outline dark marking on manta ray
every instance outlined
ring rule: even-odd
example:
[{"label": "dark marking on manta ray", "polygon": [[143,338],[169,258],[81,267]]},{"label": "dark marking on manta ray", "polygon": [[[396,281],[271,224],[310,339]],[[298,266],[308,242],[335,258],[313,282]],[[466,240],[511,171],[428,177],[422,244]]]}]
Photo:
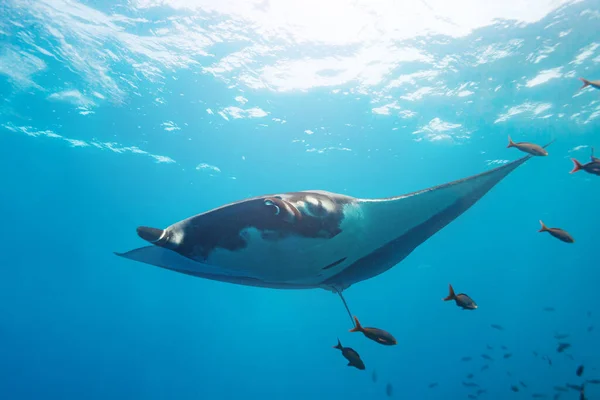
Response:
[{"label": "dark marking on manta ray", "polygon": [[321,269],[325,270],[333,267],[340,264],[341,263],[346,260],[347,257],[343,257],[343,258],[330,264],[323,268]]},{"label": "dark marking on manta ray", "polygon": [[325,194],[317,192],[291,192],[280,195],[264,196],[240,201],[234,204],[236,209],[226,206],[193,216],[182,221],[185,232],[179,244],[173,243],[173,233],[168,230],[140,226],[137,230],[139,237],[156,245],[170,249],[194,261],[205,261],[212,252],[218,248],[234,251],[244,249],[248,244],[248,230],[253,228],[259,231],[263,240],[274,241],[293,236],[308,238],[332,238],[342,232],[340,226],[344,218],[343,206],[354,201],[351,197],[331,193]]}]

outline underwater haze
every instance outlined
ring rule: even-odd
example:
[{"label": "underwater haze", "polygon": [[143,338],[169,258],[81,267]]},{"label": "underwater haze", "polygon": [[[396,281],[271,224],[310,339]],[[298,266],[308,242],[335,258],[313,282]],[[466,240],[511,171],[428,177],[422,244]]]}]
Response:
[{"label": "underwater haze", "polygon": [[[394,399],[600,399],[600,313],[598,247],[600,177],[582,171],[571,174],[573,159],[589,163],[593,146],[600,150],[600,89],[582,86],[581,78],[600,81],[600,1],[528,0],[374,0],[0,0],[0,151],[2,231],[0,241],[0,399],[20,399]],[[405,260],[383,273],[343,290],[350,310],[364,326],[381,328],[394,335],[397,345],[384,346],[357,333],[338,294],[324,289],[287,290],[246,286],[204,279],[115,256],[148,244],[135,233],[139,226],[163,228],[197,214],[253,196],[320,189],[358,198],[381,198],[402,195],[489,171],[527,155],[508,146],[510,136],[515,142],[550,143],[547,157],[532,157],[489,191],[481,200],[414,250]],[[445,300],[449,284],[478,303],[477,310],[464,310]],[[358,352],[367,369],[352,368],[335,347],[337,340]],[[576,242],[567,244],[540,230],[540,221],[571,233]]]}]

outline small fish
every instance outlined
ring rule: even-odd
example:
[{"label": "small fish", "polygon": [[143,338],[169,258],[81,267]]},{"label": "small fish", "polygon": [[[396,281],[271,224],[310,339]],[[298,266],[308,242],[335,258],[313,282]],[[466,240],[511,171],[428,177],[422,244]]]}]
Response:
[{"label": "small fish", "polygon": [[361,359],[358,353],[353,349],[349,347],[343,347],[338,337],[338,344],[332,348],[341,350],[342,355],[350,362],[346,365],[355,367],[360,370],[365,370],[365,364]]},{"label": "small fish", "polygon": [[583,84],[580,88],[579,90],[581,90],[589,86],[594,87],[592,88],[600,89],[600,81],[596,80],[597,81],[590,81],[584,78],[581,78],[580,76],[579,80],[581,80]]},{"label": "small fish", "polygon": [[477,399],[477,396],[473,394],[469,394],[468,397],[470,399]]},{"label": "small fish", "polygon": [[447,301],[455,300],[457,306],[464,309],[473,310],[478,308],[477,304],[467,295],[463,293],[456,295],[451,284],[449,284],[449,295],[442,300]]},{"label": "small fish", "polygon": [[471,379],[475,376],[474,375],[473,373],[469,373],[466,377],[467,379]]},{"label": "small fish", "polygon": [[463,386],[468,387],[478,387],[480,386],[476,383],[472,382],[463,382],[465,381],[462,382]]},{"label": "small fish", "polygon": [[579,377],[581,377],[584,371],[584,367],[585,366],[581,365],[577,368],[576,373],[576,375]]},{"label": "small fish", "polygon": [[595,326],[591,325],[587,328],[587,332],[592,332],[594,328],[594,327]]},{"label": "small fish", "polygon": [[525,388],[527,388],[527,386],[523,381],[519,381],[520,385],[524,387]]},{"label": "small fish", "polygon": [[483,371],[489,369],[489,365],[485,364],[487,365],[483,365],[480,370],[481,371]]},{"label": "small fish", "polygon": [[578,160],[574,158],[570,158],[574,165],[573,168],[570,172],[570,174],[572,174],[581,170],[594,175],[599,175],[600,177],[600,161],[596,160],[597,161],[591,161],[587,163],[583,164],[578,161]]},{"label": "small fish", "polygon": [[554,312],[555,310],[555,308],[553,307],[544,307],[543,310],[549,312]]},{"label": "small fish", "polygon": [[558,333],[554,335],[554,338],[558,340],[564,339],[569,337],[571,335],[567,334],[560,334]]},{"label": "small fish", "polygon": [[551,359],[547,356],[543,356],[542,358],[543,360],[547,360],[550,366],[551,364],[552,366],[552,362]]},{"label": "small fish", "polygon": [[574,360],[574,356],[571,354],[566,354],[566,357],[572,360]]},{"label": "small fish", "polygon": [[383,330],[377,328],[369,327],[363,328],[360,323],[356,315],[354,318],[356,326],[348,331],[351,332],[360,332],[364,334],[368,338],[374,341],[384,345],[396,345],[397,343],[396,339],[389,333]]},{"label": "small fish", "polygon": [[512,385],[511,388],[512,391],[515,392],[519,392],[519,387],[515,385]]},{"label": "small fish", "polygon": [[486,346],[488,350],[493,350],[493,347],[491,345],[487,344]]},{"label": "small fish", "polygon": [[596,384],[600,384],[600,379],[590,379],[586,380],[586,383]]},{"label": "small fish", "polygon": [[544,224],[542,220],[540,220],[541,228],[537,231],[540,232],[549,232],[551,235],[560,240],[567,243],[574,243],[574,239],[573,238],[569,233],[564,230],[560,228],[549,228]]},{"label": "small fish", "polygon": [[487,392],[487,390],[483,389],[478,389],[476,393],[478,396],[482,394]]},{"label": "small fish", "polygon": [[373,370],[372,373],[371,377],[373,382],[377,382],[378,377],[377,374],[376,370]]},{"label": "small fish", "polygon": [[553,400],[558,400],[560,397],[561,393],[555,393],[554,397],[553,395]]},{"label": "small fish", "polygon": [[548,396],[545,394],[537,393],[533,393],[535,394],[532,394],[532,398],[545,398]]},{"label": "small fish", "polygon": [[502,344],[501,349],[506,350],[507,350],[507,347],[503,345]]},{"label": "small fish", "polygon": [[434,388],[438,386],[438,383],[436,382],[432,382],[434,383],[431,383],[427,386],[431,389],[432,388]]},{"label": "small fish", "polygon": [[501,326],[497,324],[491,324],[490,326],[495,329],[499,330],[503,330],[505,329]]},{"label": "small fish", "polygon": [[581,170],[582,170],[588,173],[596,175],[600,175],[600,159],[594,156],[594,149],[593,147],[589,163],[581,164],[576,158],[570,158],[574,165],[573,168],[569,173],[572,174]]},{"label": "small fish", "polygon": [[393,387],[391,383],[387,383],[386,388],[386,394],[389,398],[390,397],[393,395]]},{"label": "small fish", "polygon": [[512,355],[512,353],[507,353],[502,356],[506,359],[510,358]]},{"label": "small fish", "polygon": [[565,350],[571,347],[572,346],[568,343],[559,343],[558,345],[557,352],[564,352],[564,350]]},{"label": "small fish", "polygon": [[547,156],[548,152],[541,146],[532,143],[526,142],[520,142],[516,143],[512,141],[511,136],[508,137],[509,143],[507,148],[515,147],[519,150],[530,154],[536,156]]},{"label": "small fish", "polygon": [[538,356],[538,353],[535,351],[532,352],[535,358],[536,357]]},{"label": "small fish", "polygon": [[490,356],[486,354],[482,354],[481,357],[487,360],[493,361],[492,357],[490,357]]},{"label": "small fish", "polygon": [[464,357],[463,358],[462,356],[461,361],[466,362],[472,360],[472,357],[466,356]]},{"label": "small fish", "polygon": [[566,386],[571,389],[574,390],[579,391],[583,390],[583,386],[582,385],[578,385],[567,383]]},{"label": "small fish", "polygon": [[566,392],[568,391],[568,388],[561,386],[555,386],[553,387],[555,391]]}]

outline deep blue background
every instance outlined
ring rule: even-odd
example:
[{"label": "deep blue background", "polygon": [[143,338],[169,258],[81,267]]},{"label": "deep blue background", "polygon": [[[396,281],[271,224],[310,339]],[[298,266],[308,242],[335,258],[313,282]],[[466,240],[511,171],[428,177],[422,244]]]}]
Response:
[{"label": "deep blue background", "polygon": [[[411,119],[373,114],[369,96],[332,93],[330,88],[288,93],[261,91],[234,92],[216,78],[190,70],[175,71],[160,89],[168,104],[154,103],[153,83],[141,81],[140,96],[131,95],[121,104],[102,103],[91,115],[82,115],[69,103],[50,102],[47,95],[75,77],[64,62],[45,57],[48,69],[34,77],[49,93],[21,87],[5,74],[0,76],[0,89],[4,100],[0,117],[1,222],[0,245],[0,397],[8,399],[152,399],[325,398],[346,399],[385,398],[385,384],[392,383],[397,398],[462,398],[474,391],[461,385],[469,372],[486,392],[481,398],[514,398],[509,386],[525,381],[528,393],[552,393],[552,386],[580,382],[574,371],[581,362],[586,365],[586,378],[600,378],[598,332],[586,330],[598,322],[597,206],[600,195],[599,178],[581,172],[570,176],[571,156],[587,162],[590,148],[569,152],[579,145],[600,146],[598,118],[582,123],[598,108],[600,92],[590,89],[573,99],[580,84],[574,77],[556,79],[537,87],[516,89],[513,80],[559,66],[594,80],[597,52],[578,67],[567,64],[594,40],[598,20],[580,12],[599,3],[586,2],[561,10],[560,24],[544,29],[557,14],[523,27],[488,27],[445,45],[428,44],[430,53],[466,54],[479,36],[483,44],[522,38],[525,44],[511,57],[475,67],[465,64],[457,71],[443,71],[449,88],[471,80],[479,86],[470,97],[431,96],[405,106],[419,113]],[[400,265],[382,275],[352,287],[344,293],[351,308],[365,326],[378,326],[393,333],[399,343],[390,349],[348,332],[351,324],[338,296],[322,290],[284,291],[230,285],[195,278],[121,259],[112,254],[144,245],[134,231],[138,225],[163,227],[189,216],[249,196],[286,191],[320,189],[362,197],[382,197],[403,194],[491,169],[488,160],[513,160],[522,155],[515,149],[506,149],[508,133],[515,139],[544,143],[555,137],[549,157],[529,160],[467,212],[420,247]],[[468,140],[416,141],[413,132],[437,116],[473,132]],[[66,138],[99,143],[113,142],[176,159],[175,163],[158,163],[147,155],[90,146],[74,148],[60,138],[25,135],[16,128],[29,126],[29,133],[50,130]],[[223,120],[216,112],[241,94],[251,100],[240,108],[261,107],[271,113],[267,118]],[[3,47],[33,51],[7,20],[27,21],[18,5],[8,4],[0,18],[11,31],[0,37]],[[493,123],[502,112],[525,102],[552,103],[552,118],[536,119],[527,112],[500,123]],[[558,32],[573,29],[553,54],[537,65],[524,58],[541,46],[538,35],[558,41]],[[481,308],[469,313],[442,301],[449,282],[475,299]],[[366,362],[367,372],[349,368],[334,346],[338,337],[343,345],[355,348]],[[572,246],[540,233],[538,220],[567,229],[577,240]],[[570,333],[572,348],[562,355],[556,352],[555,332]],[[194,168],[202,162],[221,168],[214,176]],[[174,120],[182,130],[165,132],[159,124]],[[347,147],[352,151],[306,152],[312,148]],[[487,371],[481,371],[483,352],[495,358]],[[420,70],[415,64],[393,73],[398,75]],[[588,398],[600,397],[600,389],[589,385]],[[38,39],[45,35],[31,24],[28,33]],[[514,356],[504,360],[499,346],[505,345]],[[377,370],[378,382],[371,382],[371,370]],[[490,324],[502,324],[504,331],[490,329]],[[472,362],[460,362],[462,356],[473,356]],[[569,117],[584,109],[580,119]],[[574,391],[562,397],[577,398]],[[541,357],[550,356],[552,367]]]}]

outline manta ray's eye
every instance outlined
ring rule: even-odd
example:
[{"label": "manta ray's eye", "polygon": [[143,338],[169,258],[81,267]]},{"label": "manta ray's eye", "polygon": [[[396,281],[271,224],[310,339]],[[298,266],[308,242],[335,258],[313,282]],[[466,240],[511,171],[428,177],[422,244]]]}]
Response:
[{"label": "manta ray's eye", "polygon": [[281,218],[286,222],[291,223],[301,219],[301,215],[298,209],[292,204],[285,200],[275,197],[271,197],[264,199],[264,204],[273,209],[275,215]]},{"label": "manta ray's eye", "polygon": [[280,209],[273,201],[269,199],[265,199],[264,203],[268,206],[273,208],[274,209],[274,213],[275,215],[279,215],[280,211]]}]

